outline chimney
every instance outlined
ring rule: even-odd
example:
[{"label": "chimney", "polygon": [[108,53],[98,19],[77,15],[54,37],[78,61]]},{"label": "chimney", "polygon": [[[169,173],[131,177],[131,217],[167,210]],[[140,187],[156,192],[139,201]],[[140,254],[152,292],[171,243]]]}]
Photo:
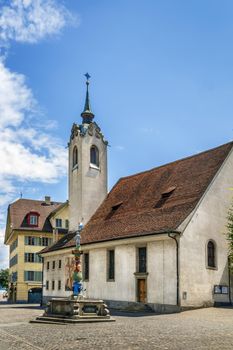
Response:
[{"label": "chimney", "polygon": [[51,203],[51,197],[49,196],[45,196],[45,203],[46,205],[50,205]]}]

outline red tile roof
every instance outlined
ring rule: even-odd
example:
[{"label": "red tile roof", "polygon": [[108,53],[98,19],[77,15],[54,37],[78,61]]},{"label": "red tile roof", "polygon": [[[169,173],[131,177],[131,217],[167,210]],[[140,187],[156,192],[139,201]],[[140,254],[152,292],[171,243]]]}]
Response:
[{"label": "red tile roof", "polygon": [[[51,202],[51,204],[47,204],[43,201],[34,200],[28,199],[20,199],[9,205],[8,212],[12,229],[28,230],[39,231],[52,232],[52,228],[49,220],[49,216],[55,209],[64,204],[57,202]],[[35,212],[39,213],[39,219],[37,227],[32,227],[28,225],[27,220],[27,215],[31,212]]]},{"label": "red tile roof", "polygon": [[[82,244],[86,244],[123,238],[139,236],[168,231],[177,230],[179,226],[194,209],[231,150],[233,146],[232,142],[216,148],[140,173],[119,179],[106,198],[86,225],[82,232]],[[61,248],[74,246],[76,242],[72,239]]]},{"label": "red tile roof", "polygon": [[74,238],[76,234],[76,232],[70,232],[66,234],[55,243],[51,246],[46,247],[40,251],[39,250],[39,254],[41,254],[45,253],[49,251],[53,251],[58,250],[64,248],[66,248],[66,244],[71,244],[71,242],[73,242],[72,245],[75,246],[75,243]]}]

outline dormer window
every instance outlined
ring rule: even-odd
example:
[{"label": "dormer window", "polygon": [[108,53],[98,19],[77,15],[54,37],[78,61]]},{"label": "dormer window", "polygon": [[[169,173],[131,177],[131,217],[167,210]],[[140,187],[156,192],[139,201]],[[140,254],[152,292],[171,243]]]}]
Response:
[{"label": "dormer window", "polygon": [[176,188],[176,186],[171,186],[173,187],[170,187],[162,193],[160,198],[156,204],[155,204],[154,208],[161,208],[171,196]]},{"label": "dormer window", "polygon": [[110,219],[117,211],[121,206],[123,202],[120,202],[112,206],[111,210],[107,216],[106,215],[106,219]]},{"label": "dormer window", "polygon": [[98,167],[99,167],[99,151],[97,147],[93,145],[90,150],[90,163]]},{"label": "dormer window", "polygon": [[36,212],[30,212],[27,217],[27,222],[29,226],[36,227],[38,226],[39,218],[39,216],[40,214]]}]

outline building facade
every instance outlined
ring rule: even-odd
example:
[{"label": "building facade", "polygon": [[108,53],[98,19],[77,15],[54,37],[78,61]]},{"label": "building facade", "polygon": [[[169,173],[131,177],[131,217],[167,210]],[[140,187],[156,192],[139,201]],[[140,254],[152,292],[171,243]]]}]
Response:
[{"label": "building facade", "polygon": [[63,203],[51,202],[50,197],[46,197],[44,201],[40,201],[25,199],[20,199],[10,205],[8,209],[7,224],[5,235],[5,244],[9,246],[9,270],[10,274],[9,297],[9,301],[14,302],[40,302],[42,294],[42,277],[43,269],[42,258],[37,254],[43,247],[47,247],[53,244],[57,240],[61,238],[68,230],[66,226],[68,223],[68,203]]},{"label": "building facade", "polygon": [[[63,237],[63,242],[69,241],[75,234],[80,223],[85,225],[101,204],[107,195],[107,148],[108,144],[99,126],[94,120],[94,115],[91,110],[89,94],[89,75],[86,74],[87,79],[86,84],[86,95],[84,109],[81,114],[82,124],[73,124],[69,141],[68,146],[69,157],[68,162],[69,212],[69,234]],[[72,276],[74,260],[71,255],[65,256],[62,251],[62,255],[52,254],[48,260],[45,256],[44,263],[44,279],[43,283],[44,287],[43,294],[44,299],[51,296],[61,296],[64,290],[66,295],[72,295]]]},{"label": "building facade", "polygon": [[108,142],[105,140],[100,128],[94,120],[94,115],[91,110],[88,87],[89,83],[88,78],[86,82],[87,89],[84,110],[81,114],[82,120],[82,124],[73,124],[68,145],[69,153],[69,170],[68,174],[69,184],[69,200],[70,230],[73,231],[77,230],[79,223],[86,224],[107,195],[107,148]]},{"label": "building facade", "polygon": [[[225,234],[226,230],[227,214],[232,202],[233,172],[233,143],[229,143],[214,149],[152,169],[143,173],[120,179],[81,232],[83,256],[82,266],[86,297],[105,299],[110,306],[119,308],[138,309],[148,306],[156,311],[169,312],[187,308],[209,306],[214,304],[231,302],[232,283],[228,265],[228,247]],[[44,270],[44,284],[53,282],[54,289],[44,289],[44,302],[54,296],[62,297],[71,295],[73,261],[72,250],[75,246],[74,233],[70,233],[67,239],[62,239],[49,248],[45,248],[42,252],[45,261],[62,260],[60,270],[56,268],[52,271]]]}]

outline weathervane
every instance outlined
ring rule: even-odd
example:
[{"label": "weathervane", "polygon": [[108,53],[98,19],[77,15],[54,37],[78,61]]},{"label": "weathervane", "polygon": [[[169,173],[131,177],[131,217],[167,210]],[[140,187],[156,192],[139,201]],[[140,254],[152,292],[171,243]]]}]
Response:
[{"label": "weathervane", "polygon": [[92,121],[94,117],[94,115],[91,110],[89,95],[89,80],[91,76],[90,77],[89,73],[84,74],[84,75],[86,78],[86,96],[84,108],[83,113],[82,111],[81,116],[83,119],[83,124],[90,124]]},{"label": "weathervane", "polygon": [[92,77],[88,74],[90,73],[88,73],[84,74],[85,78],[86,76],[87,82],[89,82],[89,78],[90,78]]}]

